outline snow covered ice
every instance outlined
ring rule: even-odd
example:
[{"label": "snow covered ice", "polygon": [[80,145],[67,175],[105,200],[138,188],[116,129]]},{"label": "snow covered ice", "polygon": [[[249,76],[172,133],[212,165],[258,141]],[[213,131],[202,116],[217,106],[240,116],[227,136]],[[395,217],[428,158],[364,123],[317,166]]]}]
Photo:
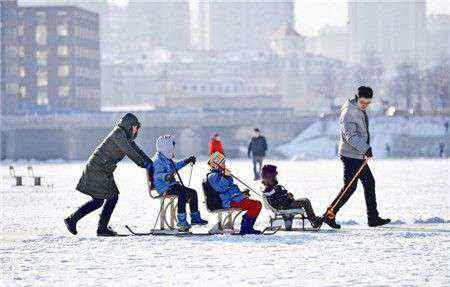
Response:
[{"label": "snow covered ice", "polygon": [[[244,285],[273,286],[371,286],[375,285],[418,286],[450,286],[449,260],[450,248],[450,160],[376,160],[370,163],[377,182],[377,196],[380,215],[392,218],[397,230],[367,228],[365,216],[365,205],[361,185],[337,217],[344,226],[339,232],[324,227],[320,233],[280,232],[272,236],[219,236],[182,238],[168,237],[140,237],[96,238],[97,212],[81,220],[78,225],[79,236],[68,234],[62,219],[88,198],[74,189],[83,167],[83,162],[57,162],[33,164],[37,173],[45,176],[45,181],[54,184],[53,191],[37,190],[29,187],[10,188],[7,162],[3,162],[1,168],[1,262],[2,274],[0,286],[102,286],[159,286],[163,285],[228,286]],[[315,161],[273,161],[279,168],[280,182],[298,197],[309,197],[317,213],[322,213],[341,187],[342,170],[340,161],[335,160]],[[144,172],[130,163],[119,164],[114,176],[121,192],[117,207],[110,224],[121,233],[127,233],[123,225],[128,224],[143,232],[151,229],[158,212],[158,202],[149,198],[145,187]],[[208,214],[202,201],[201,182],[206,173],[207,167],[204,161],[195,166],[191,185],[199,192],[201,211],[212,223],[215,217]],[[256,188],[258,184],[252,181],[251,162],[242,160],[231,160],[228,165],[234,173]],[[267,225],[269,212],[264,209],[257,222],[259,229]],[[24,173],[27,163],[14,163],[18,173]],[[193,231],[206,231],[208,227],[196,227]],[[187,180],[189,167],[181,174]]]}]

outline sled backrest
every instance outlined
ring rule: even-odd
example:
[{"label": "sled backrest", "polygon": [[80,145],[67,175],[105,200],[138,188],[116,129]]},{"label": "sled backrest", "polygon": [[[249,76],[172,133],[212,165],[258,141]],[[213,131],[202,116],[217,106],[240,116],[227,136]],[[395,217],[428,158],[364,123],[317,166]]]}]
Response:
[{"label": "sled backrest", "polygon": [[16,177],[15,172],[15,170],[13,166],[9,166],[9,172],[11,177]]},{"label": "sled backrest", "polygon": [[206,201],[207,209],[211,212],[216,210],[223,209],[222,201],[218,192],[212,188],[207,179],[207,178],[203,181],[202,185]]},{"label": "sled backrest", "polygon": [[159,198],[160,196],[159,194],[155,195],[152,194],[152,191],[156,189],[155,188],[153,178],[154,172],[153,174],[153,169],[147,169],[146,172],[147,183],[149,196],[154,199]]},{"label": "sled backrest", "polygon": [[273,206],[271,206],[267,199],[267,197],[263,191],[262,193],[262,197],[263,205],[268,209],[275,213],[277,212],[277,208],[276,210]]},{"label": "sled backrest", "polygon": [[34,171],[32,166],[29,166],[27,167],[28,177],[34,178],[35,176]]}]

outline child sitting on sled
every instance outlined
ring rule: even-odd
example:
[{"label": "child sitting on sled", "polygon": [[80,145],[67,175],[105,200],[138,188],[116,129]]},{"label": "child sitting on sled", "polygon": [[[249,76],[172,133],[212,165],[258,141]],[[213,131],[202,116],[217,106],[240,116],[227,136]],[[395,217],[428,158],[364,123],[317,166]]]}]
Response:
[{"label": "child sitting on sled", "polygon": [[162,195],[174,195],[178,197],[178,210],[177,217],[178,221],[177,225],[180,231],[185,231],[189,230],[190,226],[187,221],[186,216],[186,203],[189,202],[191,219],[191,225],[204,225],[209,223],[201,218],[198,208],[198,199],[197,192],[194,190],[185,186],[175,179],[178,174],[178,170],[182,168],[190,163],[195,164],[196,160],[196,156],[191,156],[184,160],[178,162],[174,162],[175,152],[175,142],[170,135],[159,136],[157,140],[156,145],[157,152],[153,160],[154,164],[153,183],[158,193]]},{"label": "child sitting on sled", "polygon": [[210,172],[207,176],[207,182],[213,189],[219,193],[223,208],[235,207],[247,211],[242,217],[240,233],[241,235],[250,234],[261,234],[261,231],[254,229],[254,225],[261,210],[262,204],[256,200],[249,199],[249,193],[244,191],[243,193],[234,182],[230,172],[226,168],[224,155],[219,152],[216,152],[212,154],[208,163],[210,166]]},{"label": "child sitting on sled", "polygon": [[278,184],[277,175],[277,167],[273,165],[265,165],[262,169],[262,182],[265,188],[263,192],[269,204],[274,208],[278,210],[295,209],[302,208],[304,209],[311,224],[313,228],[319,228],[322,224],[322,218],[316,216],[314,212],[311,204],[309,199],[305,198],[295,199],[292,193],[288,192],[284,187]]}]

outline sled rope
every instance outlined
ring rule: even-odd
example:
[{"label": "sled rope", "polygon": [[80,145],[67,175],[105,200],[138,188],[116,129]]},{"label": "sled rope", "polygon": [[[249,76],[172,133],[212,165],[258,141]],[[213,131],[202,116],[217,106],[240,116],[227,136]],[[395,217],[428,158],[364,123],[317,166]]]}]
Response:
[{"label": "sled rope", "polygon": [[345,187],[343,191],[334,205],[329,208],[328,208],[326,213],[330,218],[334,218],[335,214],[334,213],[334,209],[346,193],[355,180],[357,179],[359,175],[362,171],[365,166],[367,165],[369,158],[367,158],[363,163],[359,169],[355,174],[351,180]]}]

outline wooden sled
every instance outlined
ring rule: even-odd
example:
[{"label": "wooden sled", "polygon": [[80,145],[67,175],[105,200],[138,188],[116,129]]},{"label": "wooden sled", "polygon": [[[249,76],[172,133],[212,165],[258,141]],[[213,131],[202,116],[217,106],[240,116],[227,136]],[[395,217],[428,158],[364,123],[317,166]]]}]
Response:
[{"label": "wooden sled", "polygon": [[[284,228],[281,229],[281,231],[319,231],[315,228],[305,228],[305,220],[309,220],[308,219],[306,212],[303,208],[295,209],[279,210],[270,205],[264,193],[262,193],[262,197],[263,205],[273,213],[269,217],[269,224],[271,229],[275,229],[274,223],[278,221],[284,221]],[[301,228],[293,228],[292,226],[295,220],[301,221]]]},{"label": "wooden sled", "polygon": [[205,201],[207,209],[209,212],[217,215],[217,221],[215,225],[209,230],[209,234],[233,234],[237,233],[235,226],[236,219],[242,212],[242,210],[238,208],[216,208],[219,206],[216,204],[220,198],[217,198],[218,194],[213,190],[205,179],[202,184],[203,191],[205,196]]}]

